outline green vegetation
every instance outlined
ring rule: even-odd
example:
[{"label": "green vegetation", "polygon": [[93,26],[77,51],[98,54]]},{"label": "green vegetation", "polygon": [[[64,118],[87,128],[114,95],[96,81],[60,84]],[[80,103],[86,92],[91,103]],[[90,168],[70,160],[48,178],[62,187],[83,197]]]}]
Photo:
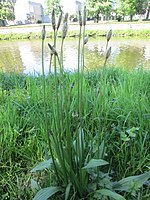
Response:
[{"label": "green vegetation", "polygon": [[[84,134],[86,139],[86,147],[85,151],[87,152],[92,144],[93,152],[96,152],[97,145],[101,144],[104,140],[105,150],[104,159],[111,164],[105,168],[106,173],[109,171],[114,180],[119,180],[124,177],[139,174],[148,170],[150,162],[150,148],[149,144],[150,126],[150,73],[143,70],[128,72],[118,69],[107,69],[104,75],[102,70],[90,72],[86,72],[84,77],[83,94],[84,104],[82,121]],[[36,77],[27,76],[13,73],[9,74],[0,73],[0,110],[1,108],[0,117],[0,154],[0,196],[5,200],[7,196],[11,199],[32,199],[33,195],[31,188],[31,180],[33,179],[45,187],[49,181],[48,171],[43,172],[36,175],[29,172],[33,167],[45,158],[44,148],[47,143],[47,136],[45,130],[44,105],[43,96],[42,76]],[[69,132],[74,142],[78,135],[77,130],[78,126],[77,105],[77,73],[73,74],[65,74],[64,79],[67,95],[69,122]],[[55,113],[53,111],[57,109],[55,101],[54,75],[50,75],[46,77],[46,101],[48,121],[48,128],[50,135],[53,134]],[[135,199],[146,200],[150,197],[150,189],[146,186],[138,191]],[[63,106],[63,118],[61,122],[64,135],[66,128],[66,115],[65,106]],[[61,143],[67,141],[62,134]],[[58,87],[60,99],[60,83]],[[59,76],[57,81],[61,83]],[[53,173],[50,178],[53,180]],[[126,199],[131,199],[130,195]],[[75,84],[72,89],[73,82]]]},{"label": "green vegetation", "polygon": [[15,19],[14,10],[14,2],[11,0],[1,0],[0,3],[0,27],[1,25],[1,21],[3,26],[5,25],[5,20],[13,20]]},{"label": "green vegetation", "polygon": [[[148,4],[149,0],[119,0],[119,2],[117,6],[116,13],[117,11],[118,18],[123,19],[123,21],[125,16],[130,16],[130,20],[132,21],[134,15],[137,14],[145,14],[147,9],[148,9]],[[146,19],[149,19],[149,15],[148,16],[147,14]]]},{"label": "green vegetation", "polygon": [[113,11],[112,6],[113,2],[110,0],[107,1],[103,0],[94,0],[96,1],[90,0],[86,0],[87,7],[88,13],[88,17],[93,18],[95,18],[95,22],[98,22],[100,17],[100,15],[104,15],[107,19],[109,17],[111,12]]},{"label": "green vegetation", "polygon": [[51,14],[53,9],[55,9],[57,15],[58,15],[61,9],[60,2],[60,0],[46,0],[46,14]]},{"label": "green vegetation", "polygon": [[115,1],[109,0],[86,0],[87,7],[88,11],[88,17],[97,19],[94,21],[97,22],[98,22],[101,16],[102,18],[102,16],[106,19],[108,19],[113,16],[117,17],[118,21],[124,20],[125,16],[129,16],[130,17],[130,21],[132,21],[134,15],[137,14],[144,14],[147,12],[146,19],[149,19],[149,13],[146,11],[150,8],[149,7],[148,4],[149,0],[120,0],[113,2]]},{"label": "green vegetation", "polygon": [[[106,53],[103,69],[89,72],[85,71],[84,58],[84,47],[88,41],[88,37],[85,37],[86,13],[86,8],[83,16],[79,13],[79,18],[80,30],[78,48],[78,72],[71,74],[65,73],[63,67],[63,52],[68,24],[68,14],[64,16],[60,56],[56,51],[58,24],[56,29],[55,12],[52,12],[53,40],[53,45],[49,44],[50,52],[50,69],[47,77],[44,72],[44,56],[45,26],[43,26],[42,35],[42,76],[27,76],[14,73],[10,74],[0,73],[0,107],[1,111],[0,116],[0,149],[1,153],[0,158],[1,163],[0,168],[1,172],[0,177],[0,194],[3,199],[25,199],[46,200],[53,195],[53,199],[96,199],[114,199],[118,200],[133,199],[145,200],[149,198],[149,194],[150,190],[149,185],[150,173],[149,169],[150,159],[149,133],[150,127],[150,123],[149,119],[150,115],[150,72],[146,72],[141,69],[134,71],[128,72],[118,69],[106,69],[111,50],[109,43],[112,33],[111,29],[107,34]],[[54,74],[51,73],[51,66],[53,60]]]},{"label": "green vegetation", "polygon": [[[0,40],[8,40],[25,39],[40,39],[41,37],[41,33],[36,33],[32,32],[30,33],[21,33],[15,34],[17,33],[5,34],[0,34]],[[113,36],[116,37],[129,37],[127,36],[136,37],[149,37],[150,35],[150,31],[148,30],[135,30],[131,29],[133,30],[117,30],[113,31]],[[105,37],[106,35],[106,31],[87,30],[86,32],[89,37]],[[67,37],[78,37],[79,35],[78,31],[68,31],[68,33]],[[53,36],[53,32],[47,32],[46,37],[48,38],[52,38]],[[58,37],[61,37],[61,32],[58,32]]]}]

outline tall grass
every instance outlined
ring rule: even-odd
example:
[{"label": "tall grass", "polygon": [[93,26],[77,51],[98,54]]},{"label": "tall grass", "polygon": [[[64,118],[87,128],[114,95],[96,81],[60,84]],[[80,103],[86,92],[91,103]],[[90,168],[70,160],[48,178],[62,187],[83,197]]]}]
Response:
[{"label": "tall grass", "polygon": [[[32,199],[36,192],[40,190],[37,194],[34,199],[46,199],[54,194],[53,199],[107,199],[111,198],[118,199],[149,199],[149,182],[145,182],[150,176],[149,170],[150,160],[149,132],[150,128],[150,73],[141,70],[129,72],[118,69],[106,69],[106,62],[103,70],[84,72],[84,50],[85,28],[85,21],[80,22],[80,27],[78,63],[78,72],[71,74],[64,73],[63,68],[63,47],[65,44],[65,37],[62,37],[61,57],[57,54],[56,27],[56,21],[53,19],[54,35],[54,48],[50,43],[51,54],[54,53],[54,64],[55,72],[45,76],[44,71],[44,59],[42,60],[43,74],[37,77],[13,74],[0,73],[0,98],[1,102],[0,107],[1,111],[0,116],[0,168],[1,172],[0,177],[0,196],[4,199]],[[45,30],[43,28],[42,47],[42,55],[44,52]],[[124,179],[120,182],[114,182],[126,177],[140,174],[145,173],[140,176],[132,177],[128,180]],[[138,191],[135,190],[144,184],[146,187]],[[106,54],[105,61],[110,57]],[[65,18],[64,23],[65,27],[67,22]],[[36,167],[31,170],[32,166]],[[53,11],[53,18],[55,14]]]}]

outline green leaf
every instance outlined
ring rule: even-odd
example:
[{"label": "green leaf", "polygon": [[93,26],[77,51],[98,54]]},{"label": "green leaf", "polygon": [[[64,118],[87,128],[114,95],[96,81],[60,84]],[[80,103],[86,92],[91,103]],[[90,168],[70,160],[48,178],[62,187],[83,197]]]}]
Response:
[{"label": "green leaf", "polygon": [[65,194],[65,200],[68,200],[71,187],[72,184],[70,182],[67,186]]},{"label": "green leaf", "polygon": [[133,138],[136,137],[136,131],[140,130],[139,129],[139,127],[132,127],[132,128],[126,131],[129,135],[129,136]]},{"label": "green leaf", "polygon": [[133,189],[135,190],[141,187],[150,177],[150,171],[148,172],[147,172],[143,174],[136,176],[131,176],[123,179],[114,184],[113,187],[114,190],[125,191],[132,191]]},{"label": "green leaf", "polygon": [[31,179],[31,188],[34,193],[38,191],[40,189],[38,185],[37,181],[36,181],[33,179]]},{"label": "green leaf", "polygon": [[130,140],[130,138],[123,132],[121,132],[121,140],[125,142],[131,141]]},{"label": "green leaf", "polygon": [[126,199],[122,196],[118,194],[117,193],[107,189],[100,189],[102,190],[97,190],[96,193],[100,193],[102,195],[110,197],[116,200],[124,200]]},{"label": "green leaf", "polygon": [[46,200],[53,195],[59,191],[61,191],[61,188],[59,187],[49,187],[47,188],[41,189],[35,196],[33,199],[34,200]]},{"label": "green leaf", "polygon": [[83,169],[87,169],[101,166],[109,164],[109,163],[104,160],[100,159],[91,159],[88,164],[84,167],[83,168]]},{"label": "green leaf", "polygon": [[31,170],[31,172],[35,172],[40,170],[47,169],[51,167],[53,163],[52,159],[50,159],[45,161],[44,161],[39,164]]},{"label": "green leaf", "polygon": [[104,143],[104,139],[99,147],[99,157],[101,160],[104,156],[104,147],[105,149]]}]

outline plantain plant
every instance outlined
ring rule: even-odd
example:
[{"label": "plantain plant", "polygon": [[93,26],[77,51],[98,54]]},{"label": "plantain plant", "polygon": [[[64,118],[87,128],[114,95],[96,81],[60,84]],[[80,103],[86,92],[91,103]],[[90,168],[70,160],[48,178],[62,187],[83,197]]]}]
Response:
[{"label": "plantain plant", "polygon": [[[54,55],[54,75],[55,79],[54,84],[54,89],[55,95],[53,98],[50,93],[51,103],[51,111],[52,109],[50,124],[48,124],[47,107],[45,99],[47,98],[45,90],[44,57],[45,26],[43,26],[42,37],[42,61],[43,83],[44,108],[45,130],[47,134],[48,142],[48,146],[45,151],[48,155],[46,161],[42,162],[32,169],[31,172],[33,173],[44,170],[49,174],[49,180],[45,188],[40,189],[39,184],[32,179],[32,185],[34,189],[36,188],[39,190],[33,200],[46,200],[53,196],[53,199],[92,199],[108,199],[125,200],[124,194],[129,193],[134,197],[137,189],[141,187],[150,177],[150,171],[138,176],[133,176],[125,178],[119,181],[113,182],[109,172],[110,171],[108,162],[104,160],[106,152],[105,146],[105,142],[99,138],[97,134],[92,133],[93,137],[89,137],[84,126],[84,97],[83,93],[84,75],[84,47],[88,40],[89,39],[85,36],[86,18],[86,7],[84,7],[83,16],[79,9],[79,22],[80,28],[79,32],[78,53],[78,71],[77,77],[70,87],[66,86],[64,78],[65,74],[63,64],[63,50],[68,28],[68,13],[64,17],[62,34],[61,51],[60,55],[58,55],[57,48],[57,34],[62,18],[62,13],[61,13],[56,27],[55,11],[52,12],[52,24],[54,35],[54,45],[48,44],[50,51],[50,74],[51,72],[51,60]],[[70,96],[75,87],[77,82],[76,108],[75,112],[71,110],[71,101]],[[112,30],[107,34],[106,55],[104,66],[105,67],[111,52],[111,48],[108,49],[108,43],[112,34]],[[53,85],[53,84],[50,80],[49,85],[50,89],[49,90],[51,94]],[[71,124],[73,120],[76,125],[74,130],[71,129]],[[60,70],[57,70],[57,63]]]}]

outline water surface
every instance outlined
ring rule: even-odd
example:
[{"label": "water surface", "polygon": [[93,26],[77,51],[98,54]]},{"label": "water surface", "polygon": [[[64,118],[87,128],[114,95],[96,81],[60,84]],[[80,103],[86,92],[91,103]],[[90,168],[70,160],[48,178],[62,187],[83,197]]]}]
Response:
[{"label": "water surface", "polygon": [[[4,41],[0,42],[0,69],[6,72],[14,71],[26,73],[26,74],[33,73],[41,73],[41,40],[26,40],[24,41]],[[124,39],[125,38],[120,39],[112,38],[110,45],[112,48],[112,52],[110,57],[107,63],[107,66],[116,67],[126,68],[127,70],[137,68],[142,66],[146,69],[150,69],[150,39],[139,39],[134,38]],[[85,66],[88,70],[96,68],[100,68],[103,66],[105,53],[106,44],[106,40],[104,38],[94,39],[89,38],[89,41],[85,47]],[[72,71],[77,70],[77,58],[78,50],[77,52],[78,44],[78,39],[70,39],[65,41],[64,52],[64,69],[67,71]],[[45,40],[45,54],[44,58],[45,68],[45,72],[47,73],[49,69],[49,65],[50,53],[47,44],[49,41],[52,45],[52,40]],[[58,42],[57,48],[58,52],[60,48],[60,42]]]}]

